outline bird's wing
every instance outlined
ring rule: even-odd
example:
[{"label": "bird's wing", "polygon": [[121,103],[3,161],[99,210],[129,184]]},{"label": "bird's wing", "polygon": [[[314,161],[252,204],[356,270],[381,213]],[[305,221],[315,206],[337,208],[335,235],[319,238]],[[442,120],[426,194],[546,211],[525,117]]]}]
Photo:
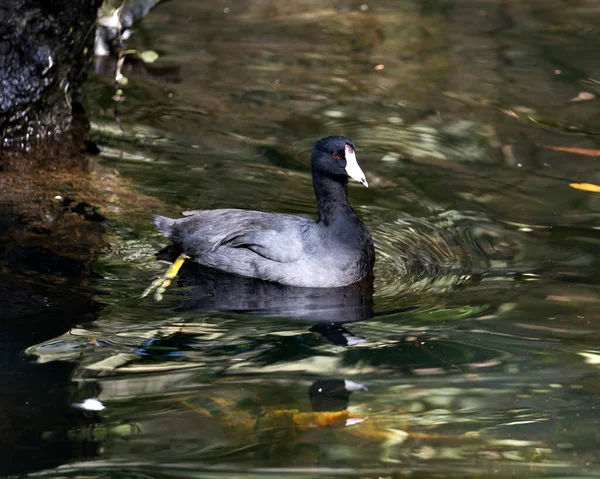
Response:
[{"label": "bird's wing", "polygon": [[[309,218],[283,214],[234,209],[185,211],[183,219],[177,220],[170,238],[184,251],[193,256],[207,258],[207,255],[217,254],[222,258],[227,256],[227,251],[234,253],[230,248],[249,251],[273,261],[283,263],[294,262],[311,251],[313,242],[311,234],[307,234],[313,223]],[[233,261],[237,256],[232,255],[228,257]]]},{"label": "bird's wing", "polygon": [[248,230],[241,230],[231,233],[223,238],[214,245],[212,249],[213,252],[220,248],[246,248],[263,257],[270,260],[282,263],[287,263],[297,261],[304,251],[303,244],[298,235],[290,235],[289,231],[284,230],[283,232],[272,229],[252,229]]}]

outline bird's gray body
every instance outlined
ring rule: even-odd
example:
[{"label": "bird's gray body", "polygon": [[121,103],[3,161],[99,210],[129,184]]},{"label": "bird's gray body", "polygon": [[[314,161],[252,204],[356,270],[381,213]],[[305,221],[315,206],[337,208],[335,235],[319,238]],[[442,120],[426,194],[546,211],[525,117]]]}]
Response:
[{"label": "bird's gray body", "polygon": [[341,287],[360,281],[372,271],[374,260],[374,250],[372,241],[367,229],[349,207],[338,223],[335,219],[327,224],[298,216],[238,209],[226,209],[187,211],[180,220],[154,215],[153,221],[160,231],[174,242],[179,249],[198,263],[230,273],[301,287]]}]

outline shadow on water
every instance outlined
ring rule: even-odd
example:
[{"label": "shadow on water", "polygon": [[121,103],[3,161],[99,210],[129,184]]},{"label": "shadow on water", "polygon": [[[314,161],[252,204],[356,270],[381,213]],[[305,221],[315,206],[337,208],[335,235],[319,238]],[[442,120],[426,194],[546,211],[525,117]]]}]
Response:
[{"label": "shadow on water", "polygon": [[[98,455],[99,443],[91,431],[96,420],[71,406],[78,394],[92,394],[95,388],[91,385],[78,393],[70,379],[76,365],[60,362],[38,364],[28,355],[23,355],[23,350],[35,343],[61,335],[76,322],[92,320],[99,308],[91,298],[77,289],[78,280],[70,281],[72,290],[50,282],[36,281],[17,274],[8,275],[5,271],[0,277],[0,307],[2,311],[2,339],[0,343],[0,382],[3,392],[0,407],[0,475],[17,474],[56,467],[77,458],[92,458]],[[38,267],[53,259],[50,263],[56,275],[60,271],[71,277],[73,262],[49,253],[41,254],[21,251],[28,261],[34,260]],[[21,274],[26,268],[26,261],[21,262]],[[13,248],[13,259],[17,251]]]}]

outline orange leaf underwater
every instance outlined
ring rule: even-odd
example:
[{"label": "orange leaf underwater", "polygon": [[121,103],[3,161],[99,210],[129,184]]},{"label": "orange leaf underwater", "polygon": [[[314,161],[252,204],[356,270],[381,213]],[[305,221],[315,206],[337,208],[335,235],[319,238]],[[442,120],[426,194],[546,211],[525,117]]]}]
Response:
[{"label": "orange leaf underwater", "polygon": [[544,147],[552,150],[566,152],[580,155],[591,156],[600,156],[600,149],[591,149],[572,147],[565,147],[559,146],[545,145]]},{"label": "orange leaf underwater", "polygon": [[595,192],[600,193],[600,186],[594,184],[586,183],[570,183],[569,186],[576,189],[592,192]]}]

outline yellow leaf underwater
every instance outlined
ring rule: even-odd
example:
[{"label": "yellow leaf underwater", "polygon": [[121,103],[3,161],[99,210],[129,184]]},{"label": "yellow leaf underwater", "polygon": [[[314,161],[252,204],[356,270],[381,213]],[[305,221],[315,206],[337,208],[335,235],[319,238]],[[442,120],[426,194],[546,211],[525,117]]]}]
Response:
[{"label": "yellow leaf underwater", "polygon": [[349,416],[349,414],[347,410],[337,412],[323,412],[299,413],[293,416],[293,421],[295,425],[302,426],[336,427],[344,427]]},{"label": "yellow leaf underwater", "polygon": [[569,184],[569,186],[575,189],[577,189],[592,192],[600,193],[600,186],[594,184],[586,183],[573,183]]}]

